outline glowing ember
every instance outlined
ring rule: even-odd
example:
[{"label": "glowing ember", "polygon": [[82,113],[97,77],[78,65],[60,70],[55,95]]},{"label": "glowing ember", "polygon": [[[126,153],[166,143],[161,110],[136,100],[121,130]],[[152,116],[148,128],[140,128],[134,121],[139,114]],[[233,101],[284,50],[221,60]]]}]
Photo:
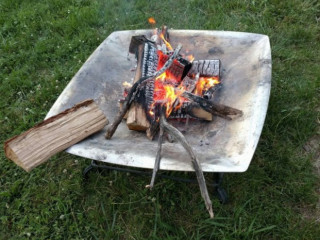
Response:
[{"label": "glowing ember", "polygon": [[[151,116],[154,116],[154,112],[153,109],[156,103],[160,104],[166,107],[166,116],[169,116],[173,110],[176,111],[182,107],[183,103],[187,101],[186,99],[181,96],[187,90],[186,87],[181,84],[178,87],[177,84],[178,80],[168,76],[170,75],[166,71],[155,79],[153,97],[153,103],[149,112]],[[197,83],[195,88],[194,93],[199,96],[203,96],[203,93],[208,90],[215,85],[220,83],[217,77],[200,77]]]},{"label": "glowing ember", "polygon": [[[166,107],[166,115],[168,118],[173,110],[176,111],[183,106],[183,102],[189,101],[182,97],[182,95],[187,89],[182,83],[182,79],[177,79],[177,77],[173,74],[169,68],[162,74],[156,78],[154,83],[153,98],[153,102],[150,108],[149,113],[152,117],[155,115],[154,108],[156,104],[160,104]],[[220,83],[218,77],[207,77],[201,76],[197,82],[193,93],[199,96],[203,96],[203,93],[215,85]],[[169,58],[170,55],[165,54],[160,49],[157,52],[158,57],[158,61],[157,70],[161,69]],[[161,32],[159,35],[160,37],[166,45],[168,50],[172,51],[173,50],[170,44],[164,38],[163,34]],[[185,57],[191,63],[194,59],[193,55],[190,54]],[[194,79],[196,76],[188,76]],[[177,61],[175,58],[175,64]]]},{"label": "glowing ember", "polygon": [[[158,106],[164,106],[166,111],[166,116],[169,117],[172,111],[176,111],[182,107],[187,105],[190,101],[181,96],[186,91],[202,97],[210,88],[219,83],[219,77],[208,77],[199,75],[200,73],[196,76],[194,72],[185,77],[191,67],[190,65],[194,60],[194,56],[186,49],[186,54],[177,59],[173,59],[173,64],[162,74],[155,79],[152,86],[151,101],[148,102],[148,115],[154,120],[158,120]],[[165,65],[173,51],[173,48],[166,38],[166,34],[165,30],[161,30],[155,29],[155,43],[158,50],[156,52],[158,61],[156,70],[158,71]],[[149,17],[148,22],[153,25],[156,24],[155,18]],[[128,83],[125,82],[123,85],[129,87]],[[161,39],[158,43],[157,41]],[[164,48],[163,42],[165,46]]]},{"label": "glowing ember", "polygon": [[149,17],[151,18],[148,18],[148,22],[153,25],[157,23],[156,22],[154,18],[153,17]]}]

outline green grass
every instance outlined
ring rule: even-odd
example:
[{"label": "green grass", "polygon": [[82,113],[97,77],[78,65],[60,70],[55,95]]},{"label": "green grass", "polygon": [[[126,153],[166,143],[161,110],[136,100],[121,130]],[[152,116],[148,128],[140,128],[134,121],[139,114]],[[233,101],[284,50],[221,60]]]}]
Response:
[{"label": "green grass", "polygon": [[[265,1],[244,0],[224,1],[151,1],[59,0],[45,1],[1,0],[0,5],[0,99],[1,145],[7,139],[22,132],[42,120],[58,96],[86,59],[111,32],[118,30],[150,28],[146,19],[152,15],[158,22],[176,29],[200,29],[242,31],[266,34],[270,37],[273,63],[271,98],[267,116],[260,142],[248,171],[244,173],[227,174],[224,185],[230,194],[230,204],[222,205],[214,198],[215,219],[209,219],[197,185],[184,184],[165,180],[158,180],[153,192],[143,188],[150,178],[111,171],[91,174],[88,183],[83,182],[81,172],[91,161],[63,153],[56,155],[47,163],[27,173],[5,158],[2,147],[0,157],[0,239],[220,239],[319,239],[320,228],[315,216],[305,217],[304,211],[316,213],[318,179],[312,167],[312,155],[304,153],[303,146],[310,137],[316,134],[320,92],[320,5],[317,0]],[[180,175],[194,176],[190,174],[176,173]]]}]

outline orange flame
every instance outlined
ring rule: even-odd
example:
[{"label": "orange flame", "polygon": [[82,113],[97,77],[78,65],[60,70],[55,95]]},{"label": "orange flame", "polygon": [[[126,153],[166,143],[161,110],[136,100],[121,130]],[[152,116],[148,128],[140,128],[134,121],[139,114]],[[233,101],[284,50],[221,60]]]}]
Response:
[{"label": "orange flame", "polygon": [[154,18],[153,17],[149,17],[151,18],[148,18],[148,22],[152,25],[156,24],[156,22]]},{"label": "orange flame", "polygon": [[171,51],[173,51],[173,49],[170,43],[167,41],[166,40],[164,37],[164,36],[161,32],[160,37],[164,42],[165,43],[167,48]]},{"label": "orange flame", "polygon": [[[161,104],[166,107],[166,115],[168,118],[173,110],[175,111],[182,107],[183,103],[187,100],[181,95],[186,91],[186,87],[181,82],[179,86],[177,86],[176,79],[172,76],[166,71],[159,76],[155,79],[153,97],[153,102],[150,108],[149,113],[151,117],[155,115],[153,109],[156,103]],[[196,85],[194,94],[199,95],[197,96],[202,96],[204,92],[214,85],[219,84],[219,80],[218,77],[200,77]]]},{"label": "orange flame", "polygon": [[173,109],[173,105],[178,96],[179,95],[176,95],[174,87],[171,85],[165,85],[164,87],[166,95],[165,94],[166,104],[165,102],[166,110],[166,116],[168,117],[172,111]]},{"label": "orange flame", "polygon": [[193,62],[195,58],[194,57],[192,54],[191,55],[187,55],[186,58],[189,62]]},{"label": "orange flame", "polygon": [[[189,85],[185,85],[171,71],[167,69],[166,71],[156,78],[154,82],[153,97],[153,101],[149,107],[148,113],[150,117],[155,117],[155,107],[160,104],[166,108],[166,117],[169,117],[172,111],[176,111],[183,106],[183,102],[189,101],[182,96],[187,89]],[[213,86],[219,83],[219,77],[200,77],[193,92],[195,94],[199,96],[203,96],[203,93]],[[169,58],[170,54],[165,53],[160,50],[157,51],[158,57],[158,61],[157,70],[161,69]],[[169,42],[165,40],[163,33],[158,33],[158,35],[163,41],[165,43],[168,50],[173,51],[173,49]],[[191,62],[194,60],[194,55],[188,54],[185,58]],[[150,23],[150,19],[152,18],[148,18]],[[154,119],[157,121],[160,119]],[[189,76],[191,78],[195,78],[193,77]]]},{"label": "orange flame", "polygon": [[200,77],[196,85],[195,94],[199,96],[202,96],[202,93],[207,90],[211,87],[219,83],[218,77]]},{"label": "orange flame", "polygon": [[[154,116],[155,115],[153,109],[155,107],[155,103],[159,103],[166,107],[166,116],[168,117],[171,113],[173,109],[175,110],[181,107],[184,100],[180,97],[183,92],[181,89],[175,87],[177,83],[175,78],[168,73],[169,72],[164,72],[159,76],[155,79],[153,97],[153,102],[150,108],[149,112],[150,116]],[[177,102],[179,106],[174,106]]]}]

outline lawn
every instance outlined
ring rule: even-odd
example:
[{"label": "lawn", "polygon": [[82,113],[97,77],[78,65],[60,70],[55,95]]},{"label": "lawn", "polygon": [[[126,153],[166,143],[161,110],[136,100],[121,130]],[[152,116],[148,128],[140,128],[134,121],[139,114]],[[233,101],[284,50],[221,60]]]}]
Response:
[{"label": "lawn", "polygon": [[[272,89],[266,121],[258,146],[249,169],[244,173],[226,173],[224,185],[230,196],[229,204],[222,205],[212,196],[215,218],[209,219],[197,185],[180,183],[162,179],[157,180],[154,191],[150,192],[143,187],[149,182],[149,177],[110,171],[101,173],[93,171],[86,182],[82,180],[82,171],[91,161],[64,153],[53,156],[50,161],[27,173],[6,158],[2,147],[0,155],[0,239],[201,239],[319,239],[320,234],[319,185],[319,177],[314,167],[316,150],[305,151],[305,146],[309,139],[319,136],[320,62],[320,3],[315,0],[297,1],[264,0],[204,1],[197,0],[179,1],[56,0],[46,1],[0,0],[0,120],[1,124],[0,133],[1,145],[7,139],[26,130],[42,120],[63,89],[89,56],[111,32],[121,30],[150,28],[147,20],[151,15],[160,23],[176,29],[194,29],[239,31],[265,34],[270,37],[272,52]],[[189,173],[168,173],[177,176],[194,176]]]}]

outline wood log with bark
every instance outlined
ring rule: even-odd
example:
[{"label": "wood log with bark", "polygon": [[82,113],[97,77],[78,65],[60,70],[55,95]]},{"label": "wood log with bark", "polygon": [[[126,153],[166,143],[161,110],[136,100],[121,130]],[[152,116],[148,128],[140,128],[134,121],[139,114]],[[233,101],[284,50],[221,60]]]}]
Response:
[{"label": "wood log with bark", "polygon": [[220,60],[216,59],[218,60],[203,60],[193,61],[192,66],[189,72],[189,74],[193,74],[200,73],[200,75],[205,76],[211,76],[209,77],[215,76],[219,76],[220,74],[220,69],[221,63],[220,65]]},{"label": "wood log with bark", "polygon": [[[132,105],[130,107],[127,114],[127,125],[130,130],[143,131],[147,130],[150,126],[150,124],[148,120],[146,115],[145,110],[141,102],[135,101],[134,101]],[[132,83],[136,83],[142,76],[142,68],[144,57],[144,52],[145,44],[147,44],[143,42],[136,48],[137,50],[136,54],[137,58],[137,67],[135,75],[134,82]]]},{"label": "wood log with bark", "polygon": [[71,108],[64,111],[59,114],[49,118],[23,133],[10,139],[5,142],[4,147],[6,156],[28,172],[37,166],[43,163],[56,153],[62,151],[92,134],[102,129],[108,122],[108,121],[104,114],[93,100],[87,100],[80,103]]}]

